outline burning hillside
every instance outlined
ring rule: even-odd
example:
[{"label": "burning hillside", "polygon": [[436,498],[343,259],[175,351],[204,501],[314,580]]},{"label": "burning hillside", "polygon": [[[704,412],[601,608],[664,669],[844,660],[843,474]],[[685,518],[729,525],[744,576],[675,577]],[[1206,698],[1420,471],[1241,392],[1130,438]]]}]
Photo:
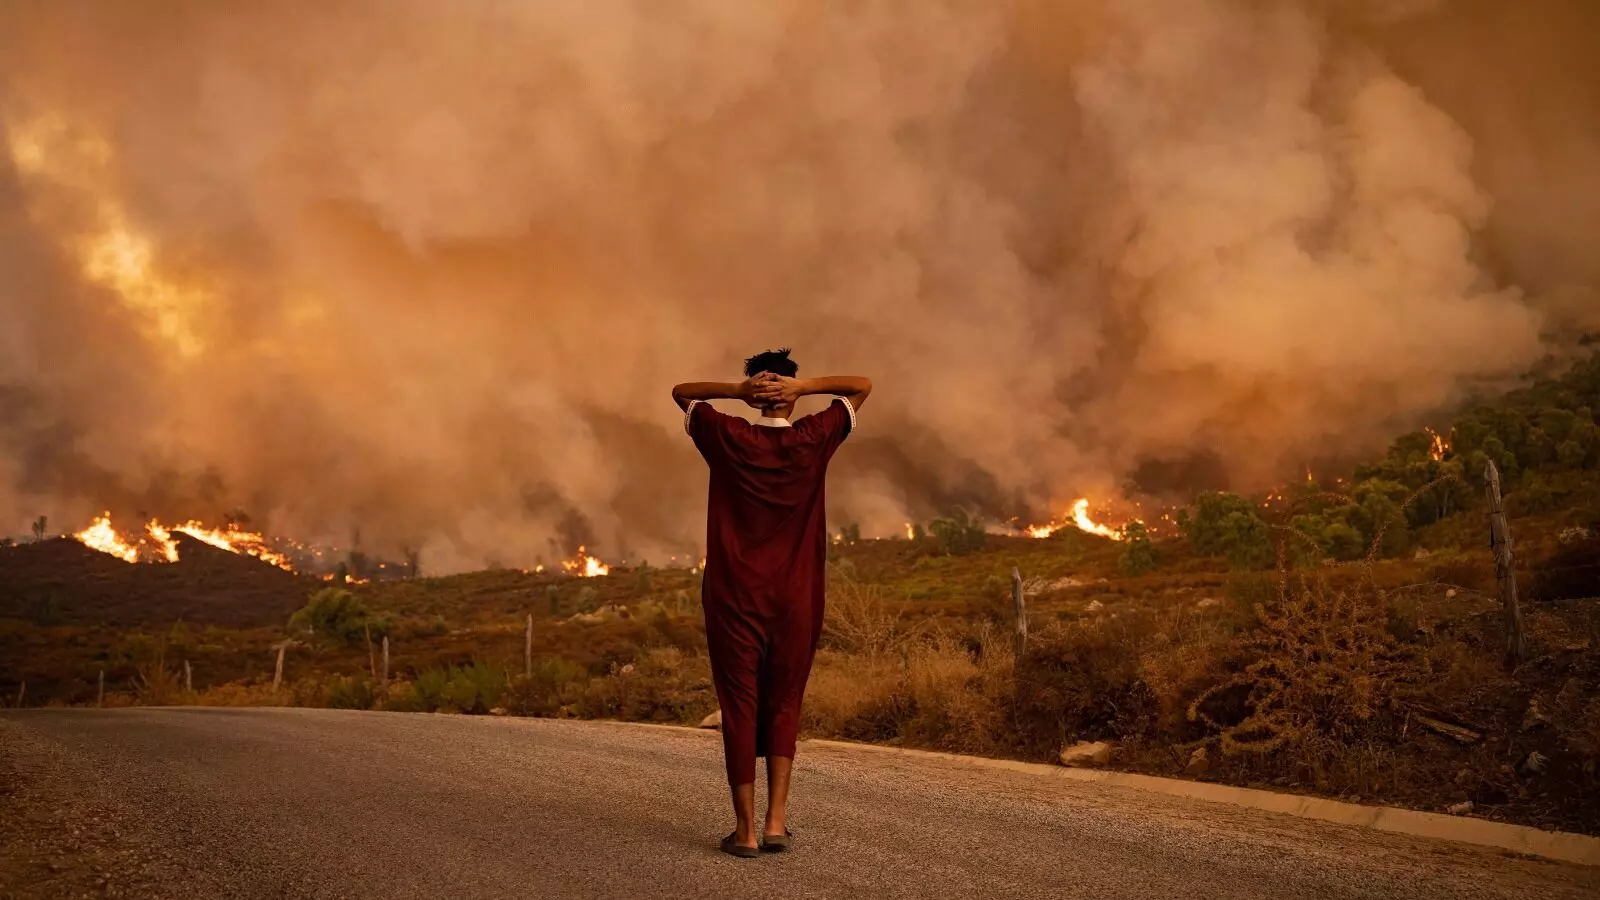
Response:
[{"label": "burning hillside", "polygon": [[110,555],[129,563],[152,562],[179,562],[180,552],[175,535],[184,535],[221,550],[256,558],[291,572],[296,570],[286,555],[272,548],[262,534],[245,530],[233,524],[220,528],[209,528],[194,520],[177,525],[166,525],[154,519],[146,522],[141,531],[131,534],[120,532],[114,527],[109,512],[96,518],[90,526],[71,536],[88,547]]}]

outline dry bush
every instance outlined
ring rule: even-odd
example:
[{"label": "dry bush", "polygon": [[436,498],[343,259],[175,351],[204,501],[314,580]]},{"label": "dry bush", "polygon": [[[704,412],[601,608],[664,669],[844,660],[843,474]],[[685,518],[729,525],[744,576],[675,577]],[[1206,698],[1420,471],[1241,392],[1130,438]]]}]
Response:
[{"label": "dry bush", "polygon": [[698,654],[690,655],[674,647],[654,647],[641,653],[634,663],[616,666],[606,675],[590,679],[579,695],[573,711],[584,718],[610,718],[640,721],[694,723],[717,706],[710,675],[709,659]]},{"label": "dry bush", "polygon": [[870,657],[900,652],[926,631],[925,625],[908,623],[899,604],[890,603],[879,585],[860,582],[843,568],[835,566],[830,573],[822,640],[825,647],[852,655]]},{"label": "dry bush", "polygon": [[171,705],[176,701],[183,700],[182,675],[175,669],[168,669],[165,660],[165,647],[157,650],[153,658],[147,662],[136,666],[136,674],[134,680],[135,692],[140,705]]},{"label": "dry bush", "polygon": [[[1323,740],[1344,746],[1367,738],[1380,715],[1395,709],[1398,687],[1414,674],[1411,652],[1388,631],[1388,606],[1381,591],[1355,586],[1339,590],[1314,577],[1292,578],[1285,572],[1277,598],[1257,606],[1260,628],[1241,636],[1237,649],[1246,663],[1240,672],[1201,693],[1189,706],[1189,717],[1216,728],[1224,754],[1269,753],[1291,745],[1312,746]],[[1206,701],[1232,689],[1242,689],[1246,715],[1238,722],[1221,721],[1206,709]]]}]

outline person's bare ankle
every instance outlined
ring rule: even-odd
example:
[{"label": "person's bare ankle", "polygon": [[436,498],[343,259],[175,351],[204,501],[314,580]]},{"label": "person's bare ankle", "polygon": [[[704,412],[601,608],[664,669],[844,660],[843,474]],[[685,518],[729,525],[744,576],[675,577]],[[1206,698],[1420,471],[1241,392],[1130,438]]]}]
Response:
[{"label": "person's bare ankle", "polygon": [[786,832],[786,821],[782,818],[768,818],[764,826],[763,833],[765,835],[773,836],[784,835]]}]

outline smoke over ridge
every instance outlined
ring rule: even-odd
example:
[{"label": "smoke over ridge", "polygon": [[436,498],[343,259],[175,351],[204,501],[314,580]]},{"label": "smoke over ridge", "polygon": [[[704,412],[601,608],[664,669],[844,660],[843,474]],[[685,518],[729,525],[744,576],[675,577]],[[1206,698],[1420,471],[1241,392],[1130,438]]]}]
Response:
[{"label": "smoke over ridge", "polygon": [[244,7],[174,0],[147,4],[7,4],[0,14],[0,447],[0,534],[44,513],[67,525],[106,507],[178,518],[243,507],[278,532],[344,537],[355,524],[375,547],[421,546],[430,571],[548,558],[575,543],[658,558],[698,546],[704,476],[665,392],[675,380],[736,377],[739,359],[766,346],[793,345],[804,375],[844,369],[873,376],[879,389],[830,491],[836,515],[880,534],[958,502],[1000,513],[1057,512],[1075,496],[1204,469],[1241,485],[1266,482],[1310,461],[1370,451],[1400,429],[1507,380],[1600,327],[1600,10],[1583,0],[1537,3],[1223,0],[775,2],[287,2]]}]

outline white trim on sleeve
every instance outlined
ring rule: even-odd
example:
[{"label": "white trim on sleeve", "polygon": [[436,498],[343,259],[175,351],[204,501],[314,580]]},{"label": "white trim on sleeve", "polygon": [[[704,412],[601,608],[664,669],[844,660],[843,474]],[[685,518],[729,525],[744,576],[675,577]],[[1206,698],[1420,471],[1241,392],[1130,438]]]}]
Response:
[{"label": "white trim on sleeve", "polygon": [[691,425],[691,418],[694,408],[703,401],[697,400],[690,400],[685,408],[684,421],[684,427],[685,433],[692,436]]},{"label": "white trim on sleeve", "polygon": [[852,403],[844,397],[837,398],[845,405],[850,421],[850,433],[854,434],[857,419],[856,415],[856,411]]}]

